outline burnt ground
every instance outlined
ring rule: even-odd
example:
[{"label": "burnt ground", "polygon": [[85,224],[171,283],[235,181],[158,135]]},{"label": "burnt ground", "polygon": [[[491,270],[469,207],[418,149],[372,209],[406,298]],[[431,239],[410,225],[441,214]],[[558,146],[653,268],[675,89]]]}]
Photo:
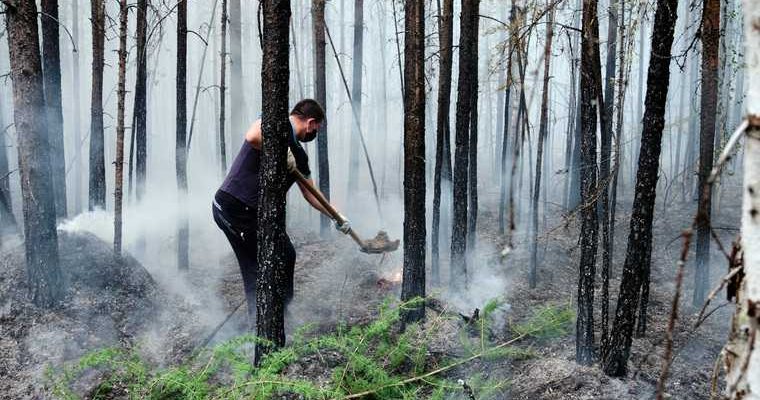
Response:
[{"label": "burnt ground", "polygon": [[[77,358],[91,350],[113,345],[138,347],[141,353],[158,365],[172,364],[187,357],[243,298],[238,268],[231,254],[220,260],[217,268],[192,268],[186,276],[153,277],[135,260],[128,256],[122,264],[114,263],[109,244],[89,234],[60,233],[61,264],[69,287],[64,305],[55,311],[42,311],[29,303],[24,285],[23,254],[20,243],[4,245],[0,261],[0,399],[45,398],[46,369]],[[636,399],[653,397],[661,366],[665,332],[673,291],[673,281],[682,225],[667,223],[660,217],[655,222],[655,240],[652,259],[652,280],[648,336],[634,340],[629,376],[624,379],[607,378],[596,365],[585,368],[574,363],[574,337],[572,332],[559,338],[523,340],[518,346],[534,351],[531,358],[494,361],[477,360],[448,373],[447,377],[466,381],[478,377],[506,379],[509,383],[495,398],[534,399]],[[513,336],[508,327],[546,304],[574,304],[577,279],[577,227],[572,219],[564,225],[560,216],[546,220],[547,234],[542,237],[538,288],[527,287],[528,253],[524,236],[515,234],[515,250],[503,257],[504,238],[497,233],[496,212],[484,195],[479,220],[479,255],[474,263],[479,266],[480,276],[473,276],[470,292],[454,295],[430,286],[428,292],[455,311],[468,315],[491,297],[500,296],[504,302],[498,314],[492,341],[496,344]],[[314,240],[314,235],[298,231],[291,233],[298,252],[295,298],[286,317],[288,333],[307,323],[315,324],[315,332],[328,332],[340,321],[358,325],[370,320],[385,297],[398,295],[402,259],[400,251],[385,257],[360,254],[348,239]],[[712,370],[726,337],[731,306],[722,307],[697,329],[693,328],[695,309],[690,306],[691,292],[687,287],[681,299],[681,317],[675,332],[675,357],[666,393],[677,399],[709,399]],[[627,234],[627,211],[631,206],[623,203],[619,207],[610,309],[613,314]],[[457,335],[464,322],[451,319],[440,326],[430,345],[431,355],[461,353]],[[289,367],[285,374],[321,380],[330,374],[324,361],[305,359]],[[246,331],[249,325],[244,305],[214,338],[213,343]],[[691,221],[692,210],[672,204],[667,211],[668,221]],[[717,217],[715,226],[738,227],[738,219],[726,210]],[[713,282],[717,282],[726,268],[717,251],[713,253]],[[718,231],[725,244],[729,244],[736,232],[729,229]],[[435,310],[428,310],[429,320],[438,321]],[[689,287],[693,277],[688,271],[684,281]],[[447,266],[444,258],[442,271],[445,283]],[[459,390],[451,398],[465,398]]]}]

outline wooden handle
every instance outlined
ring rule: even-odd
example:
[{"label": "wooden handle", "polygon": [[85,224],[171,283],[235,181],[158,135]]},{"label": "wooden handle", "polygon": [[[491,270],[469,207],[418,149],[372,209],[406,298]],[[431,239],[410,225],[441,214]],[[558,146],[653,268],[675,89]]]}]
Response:
[{"label": "wooden handle", "polygon": [[[296,169],[294,168],[292,172],[296,177],[328,212],[333,219],[341,225],[347,221],[342,216],[329,202],[319,190]],[[365,243],[351,228],[348,233],[352,238],[361,248],[365,248]]]}]

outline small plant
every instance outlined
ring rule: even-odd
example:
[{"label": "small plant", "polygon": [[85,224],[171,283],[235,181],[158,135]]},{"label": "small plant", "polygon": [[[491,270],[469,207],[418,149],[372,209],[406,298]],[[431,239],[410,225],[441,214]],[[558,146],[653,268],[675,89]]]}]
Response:
[{"label": "small plant", "polygon": [[[474,391],[478,398],[493,398],[507,387],[509,382],[485,379],[479,375],[469,376],[466,385],[445,378],[446,372],[478,358],[489,360],[509,358],[524,359],[534,356],[532,350],[515,347],[514,343],[529,336],[547,338],[566,333],[573,314],[569,307],[545,307],[540,309],[526,322],[513,328],[517,336],[508,342],[497,344],[492,343],[490,333],[494,313],[500,303],[494,300],[486,304],[477,323],[478,338],[465,343],[470,355],[466,358],[446,360],[432,360],[428,351],[430,339],[445,316],[441,315],[424,329],[417,325],[410,325],[400,332],[400,316],[405,308],[418,304],[422,298],[393,306],[391,300],[384,301],[377,319],[364,326],[339,326],[334,333],[305,339],[308,327],[297,332],[291,344],[267,355],[258,367],[252,366],[253,350],[260,339],[251,335],[244,335],[231,339],[212,348],[199,351],[182,364],[164,369],[153,368],[139,357],[139,348],[130,350],[109,348],[89,353],[74,364],[65,366],[61,371],[48,370],[53,397],[78,400],[79,396],[71,390],[72,384],[84,374],[96,371],[103,377],[91,393],[82,394],[90,398],[167,399],[267,399],[286,394],[296,394],[305,399],[345,399],[371,397],[381,399],[443,399],[448,393],[466,390]],[[329,382],[321,384],[302,379],[289,378],[286,370],[306,357],[324,355],[329,352],[339,359],[334,366],[325,365]]]}]

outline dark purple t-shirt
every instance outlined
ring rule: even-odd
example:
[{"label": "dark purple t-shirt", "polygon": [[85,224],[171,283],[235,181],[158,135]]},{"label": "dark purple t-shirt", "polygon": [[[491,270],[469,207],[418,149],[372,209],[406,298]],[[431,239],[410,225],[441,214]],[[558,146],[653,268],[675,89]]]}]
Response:
[{"label": "dark purple t-shirt", "polygon": [[[258,203],[259,193],[259,175],[261,163],[261,151],[256,149],[244,140],[242,145],[225,179],[220,188],[220,190],[234,197],[249,206],[256,207]],[[310,171],[308,161],[308,155],[296,138],[291,124],[291,132],[288,143],[290,149],[294,156],[298,170],[306,177],[310,177]],[[295,177],[288,173],[287,180],[287,189],[295,182]]]}]

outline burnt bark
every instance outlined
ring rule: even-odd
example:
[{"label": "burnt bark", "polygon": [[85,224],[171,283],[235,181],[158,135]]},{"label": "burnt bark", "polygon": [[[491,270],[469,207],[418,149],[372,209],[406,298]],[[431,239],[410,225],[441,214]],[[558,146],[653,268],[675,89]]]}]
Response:
[{"label": "burnt bark", "polygon": [[648,275],[652,238],[652,224],[654,211],[661,145],[670,72],[671,49],[677,16],[678,0],[658,0],[651,45],[652,50],[649,65],[643,124],[634,197],[627,248],[615,315],[607,349],[603,349],[603,370],[610,376],[622,376],[626,374],[640,291],[644,282],[650,280]]},{"label": "burnt bark", "polygon": [[65,218],[67,214],[66,191],[66,172],[63,139],[63,121],[61,91],[61,75],[59,41],[58,0],[41,0],[42,59],[44,75],[44,82],[45,102],[47,114],[47,130],[51,156],[53,187],[56,206],[56,217]]},{"label": "burnt bark", "polygon": [[145,191],[147,156],[147,120],[148,110],[146,106],[147,102],[147,20],[148,0],[138,0],[137,4],[136,25],[136,46],[137,56],[136,60],[137,66],[134,97],[134,121],[133,132],[135,139],[135,193],[138,203],[142,198]]},{"label": "burnt bark", "polygon": [[597,0],[583,0],[580,82],[580,127],[582,134],[580,140],[580,183],[581,205],[580,211],[581,227],[579,240],[581,253],[580,258],[578,288],[578,308],[576,328],[576,362],[589,366],[594,360],[594,294],[595,268],[598,240],[597,185],[597,105],[602,106],[596,102],[600,96],[598,92],[599,80],[599,41],[597,7]]},{"label": "burnt bark", "polygon": [[[424,0],[405,0],[405,81],[404,96],[407,100],[404,105],[404,157],[404,265],[401,297],[402,301],[425,296],[426,223],[425,208],[426,183],[425,176],[425,87],[424,64]],[[404,312],[403,319],[405,323],[415,322],[424,319],[425,313],[424,303],[419,303]]]},{"label": "burnt bark", "polygon": [[177,10],[177,47],[176,70],[176,131],[175,154],[175,165],[179,199],[177,206],[179,207],[177,246],[177,263],[179,271],[186,271],[189,267],[189,225],[184,205],[187,192],[187,62],[187,2],[183,1],[178,3]]},{"label": "burnt bark", "polygon": [[453,0],[443,0],[443,7],[438,19],[439,41],[439,71],[436,124],[436,148],[434,174],[434,186],[431,237],[431,278],[434,285],[440,285],[440,225],[442,193],[442,185],[444,180],[448,181],[449,187],[451,178],[449,168],[448,175],[444,173],[445,158],[450,160],[450,150],[445,144],[446,139],[450,134],[450,113],[451,83],[453,59]]},{"label": "burnt bark", "polygon": [[[325,28],[325,0],[313,0],[312,9],[314,43],[315,47],[314,56],[314,66],[315,100],[321,104],[324,109],[327,109],[326,82],[326,51]],[[326,121],[321,124],[317,137],[317,156],[319,188],[328,200],[330,199],[330,185],[328,136],[327,131],[328,123]],[[321,215],[320,220],[320,232],[323,238],[329,235],[331,222],[327,216]]]},{"label": "burnt bark", "polygon": [[512,32],[516,10],[514,1],[510,11],[508,36],[509,38],[507,52],[507,63],[505,69],[506,73],[504,95],[504,118],[501,148],[500,171],[500,181],[499,212],[499,234],[503,235],[506,231],[506,208],[508,200],[507,197],[507,180],[509,141],[509,130],[511,119],[511,90],[513,82],[512,73],[512,66],[514,47],[514,32]]},{"label": "burnt bark", "polygon": [[9,46],[9,58],[13,87],[14,119],[18,143],[18,158],[21,187],[24,230],[24,239],[27,279],[33,302],[42,307],[52,307],[58,305],[64,294],[63,281],[59,263],[56,226],[56,207],[54,199],[50,149],[44,119],[39,117],[45,114],[43,75],[39,44],[36,3],[32,1],[18,1],[6,5],[5,12]]},{"label": "burnt bark", "polygon": [[89,150],[89,194],[88,209],[91,211],[97,208],[105,208],[106,185],[105,176],[104,136],[103,121],[103,81],[105,26],[105,0],[91,0],[92,42],[92,78],[90,135]]},{"label": "burnt bark", "polygon": [[226,80],[227,60],[228,56],[227,51],[227,29],[229,21],[228,12],[228,0],[222,0],[221,29],[221,49],[220,58],[221,62],[220,71],[220,99],[219,130],[218,134],[219,140],[220,168],[220,172],[221,176],[225,176],[227,171],[226,138]]},{"label": "burnt bark", "polygon": [[699,163],[698,179],[699,197],[697,213],[696,257],[696,261],[693,301],[694,306],[701,306],[709,289],[710,231],[710,223],[712,203],[712,186],[706,181],[713,166],[716,119],[718,96],[718,75],[720,31],[720,0],[705,0],[702,15],[701,31],[702,51],[700,122]]},{"label": "burnt bark", "polygon": [[472,76],[471,80],[472,86],[471,92],[469,126],[469,144],[468,148],[469,154],[468,177],[468,206],[467,229],[467,251],[470,255],[475,251],[478,204],[477,180],[478,174],[477,162],[478,152],[478,93],[479,89],[478,84],[478,52],[479,1],[474,3],[473,18],[472,54],[469,61],[472,63]]},{"label": "burnt bark", "polygon": [[539,124],[539,129],[535,170],[535,180],[532,197],[531,210],[532,215],[531,224],[531,233],[532,237],[531,244],[530,269],[529,284],[532,289],[536,287],[538,278],[537,274],[538,232],[538,210],[542,176],[544,143],[548,132],[548,112],[551,51],[553,36],[554,10],[553,6],[549,5],[551,8],[548,12],[546,28],[546,35],[544,53],[544,69],[542,95]]},{"label": "burnt bark", "polygon": [[121,258],[122,240],[122,214],[123,180],[124,152],[125,110],[125,102],[126,90],[125,86],[126,76],[127,43],[128,15],[127,0],[120,0],[120,20],[119,37],[117,99],[116,155],[115,164],[114,215],[114,253],[117,258]]},{"label": "burnt bark", "polygon": [[475,23],[475,19],[478,0],[463,0],[460,25],[459,62],[456,113],[455,153],[453,181],[453,224],[451,242],[450,287],[453,292],[459,291],[467,286],[467,268],[465,254],[467,246],[468,186],[469,126],[471,115],[471,96],[473,85],[471,80],[476,73],[473,69],[474,65],[470,61],[474,54],[474,37],[477,33]]},{"label": "burnt bark", "polygon": [[263,5],[263,61],[261,78],[263,99],[262,132],[263,136],[258,217],[258,260],[259,268],[256,285],[257,317],[257,336],[269,342],[256,344],[255,363],[259,363],[264,355],[273,349],[285,345],[284,323],[285,299],[285,246],[288,239],[285,232],[286,212],[286,151],[290,127],[288,119],[289,59],[289,34],[290,0],[264,0]]}]

